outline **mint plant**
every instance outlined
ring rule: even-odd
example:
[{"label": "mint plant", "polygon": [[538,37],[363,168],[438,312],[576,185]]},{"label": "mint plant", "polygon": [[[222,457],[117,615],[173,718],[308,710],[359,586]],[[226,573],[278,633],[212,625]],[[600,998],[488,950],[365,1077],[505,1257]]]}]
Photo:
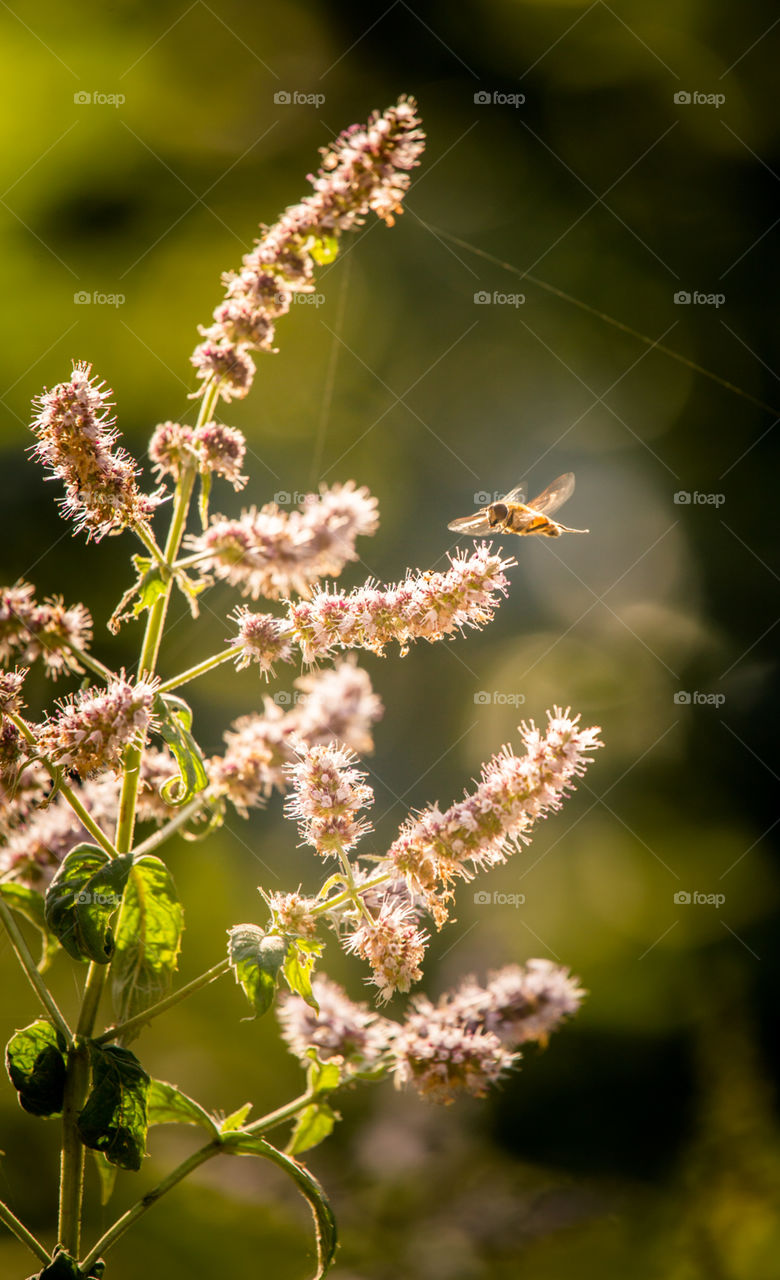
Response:
[{"label": "mint plant", "polygon": [[[357,557],[356,542],[377,528],[377,499],[350,480],[305,496],[296,510],[249,506],[235,520],[209,511],[215,485],[245,486],[242,432],[215,419],[219,404],[248,395],[258,352],[272,352],[275,328],[297,293],[313,290],[317,267],[336,258],[342,236],[373,212],[392,226],[425,142],[413,99],[403,99],[325,148],[311,194],[282,214],[225,280],[226,292],[192,358],[200,385],[195,425],[165,422],[154,428],[149,448],[158,487],[144,490],[136,462],[120,445],[109,392],[84,361],[35,403],[33,457],[65,486],[61,512],[88,541],[127,532],[141,544],[132,557],[133,580],[108,622],[109,630],[143,623],[136,674],[110,668],[91,655],[93,622],[85,605],[37,599],[32,585],[21,581],[0,591],[0,824],[0,919],[40,1006],[28,1026],[11,1033],[5,1054],[9,1078],[26,1113],[58,1121],[61,1137],[59,1219],[50,1244],[42,1242],[2,1203],[0,1219],[39,1260],[38,1280],[73,1280],[103,1276],[106,1256],[137,1220],[203,1163],[221,1155],[251,1155],[274,1162],[290,1176],[313,1210],[319,1278],[335,1258],[336,1226],[325,1192],[300,1158],[328,1136],[338,1118],[331,1101],[339,1090],[388,1078],[432,1101],[449,1103],[461,1093],[480,1096],[519,1062],[521,1044],[544,1043],[585,994],[565,968],[537,958],[464,983],[436,1003],[414,994],[401,1021],[385,1016],[382,1005],[419,982],[430,931],[445,926],[457,885],[502,864],[582,774],[599,739],[566,710],[552,709],[546,727],[520,726],[521,754],[504,747],[485,765],[474,787],[443,813],[436,805],[409,817],[385,853],[364,853],[373,793],[359,759],[370,751],[382,707],[355,652],[438,641],[488,624],[508,586],[512,561],[484,543],[452,555],[445,571],[410,572],[397,585],[328,586]],[[232,971],[256,1017],[276,1008],[281,1034],[305,1073],[305,1086],[288,1104],[252,1120],[248,1106],[223,1118],[156,1075],[138,1043],[145,1025]],[[165,859],[166,846],[177,834],[206,840],[232,810],[243,818],[283,792],[291,837],[311,848],[311,885],[258,894],[255,920],[229,925],[227,953],[185,986],[175,986],[184,910]],[[227,728],[223,753],[206,759],[183,688],[215,666],[255,667],[266,682],[283,663],[302,667],[296,703],[286,711],[269,698]],[[202,1128],[203,1144],[109,1226],[99,1240],[81,1240],[86,1153],[97,1159],[105,1204],[118,1174],[141,1169],[151,1127],[166,1122]],[[215,580],[230,584],[244,600],[268,602],[262,613],[242,602],[226,620],[227,646],[169,680],[157,674],[172,592],[187,600],[196,637],[200,596]],[[38,660],[51,680],[76,675],[84,682],[37,720],[25,714],[25,676]],[[374,999],[356,1003],[326,973],[328,946],[355,955]],[[46,981],[52,965],[72,965],[81,993],[77,1018],[66,1020]],[[43,939],[38,961],[30,950],[28,925]],[[105,998],[113,1004],[108,1026],[98,1022]]]}]

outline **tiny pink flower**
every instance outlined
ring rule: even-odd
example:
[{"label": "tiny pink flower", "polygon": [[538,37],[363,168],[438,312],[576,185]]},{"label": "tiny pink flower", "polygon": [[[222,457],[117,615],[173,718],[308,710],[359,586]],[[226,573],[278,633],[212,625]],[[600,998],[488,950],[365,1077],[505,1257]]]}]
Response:
[{"label": "tiny pink flower", "polygon": [[379,999],[386,1001],[396,992],[408,992],[412,984],[422,976],[420,967],[430,936],[417,927],[415,911],[411,907],[390,902],[384,902],[377,917],[370,922],[364,921],[343,940],[346,951],[356,954],[369,963],[373,972],[371,982],[379,988]]},{"label": "tiny pink flower", "polygon": [[39,604],[34,599],[32,586],[20,581],[14,587],[0,589],[0,661],[5,662],[13,655],[19,655],[28,663],[41,657],[47,675],[54,680],[62,673],[83,673],[83,667],[70,646],[83,650],[88,649],[92,636],[92,619],[87,609],[79,603],[66,608],[61,597],[52,597]]},{"label": "tiny pink flower", "polygon": [[234,621],[238,628],[237,636],[228,640],[229,644],[242,646],[236,660],[236,669],[242,669],[253,663],[257,664],[264,675],[272,674],[276,662],[289,662],[293,661],[289,622],[271,615],[254,613],[246,607],[239,606],[229,620]]},{"label": "tiny pink flower", "polygon": [[152,709],[160,679],[129,681],[122,672],[102,690],[86,689],[60,704],[58,711],[42,725],[38,740],[40,752],[55,764],[85,777],[99,769],[120,766],[123,749],[131,743],[142,743],[155,722]]},{"label": "tiny pink flower", "polygon": [[286,766],[284,771],[290,786],[290,793],[285,805],[286,815],[298,821],[301,840],[310,844],[323,856],[349,851],[371,827],[357,816],[359,810],[373,804],[373,790],[364,784],[365,773],[355,768],[356,758],[346,747],[330,744],[312,746],[309,750],[302,746],[299,760]]},{"label": "tiny pink flower", "polygon": [[307,1050],[314,1047],[321,1062],[340,1059],[349,1070],[364,1072],[377,1070],[382,1064],[395,1029],[394,1024],[363,1004],[350,1000],[343,988],[325,976],[318,974],[313,979],[312,990],[319,1007],[318,1013],[296,995],[284,993],[277,1003],[277,1013],[283,1037],[291,1052],[305,1063]]}]

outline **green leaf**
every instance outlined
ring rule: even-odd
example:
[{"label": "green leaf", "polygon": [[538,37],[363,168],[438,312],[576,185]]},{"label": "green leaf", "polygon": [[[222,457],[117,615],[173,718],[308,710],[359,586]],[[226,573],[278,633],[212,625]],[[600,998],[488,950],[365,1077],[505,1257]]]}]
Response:
[{"label": "green leaf", "polygon": [[[85,1274],[79,1267],[77,1261],[68,1254],[58,1244],[54,1250],[51,1261],[39,1272],[27,1280],[85,1280]],[[101,1280],[104,1274],[105,1264],[103,1260],[99,1258],[92,1266],[86,1276],[86,1280]]]},{"label": "green leaf", "polygon": [[219,1128],[211,1117],[201,1105],[170,1083],[152,1079],[147,1100],[147,1118],[149,1126],[167,1123],[189,1124],[204,1127],[213,1137],[219,1133]]},{"label": "green leaf", "polygon": [[60,1033],[47,1020],[39,1020],[14,1034],[6,1048],[6,1065],[9,1076],[18,1093],[21,1107],[31,1114],[44,1117],[61,1114],[66,1074],[65,1043]]},{"label": "green leaf", "polygon": [[316,1146],[329,1136],[340,1116],[327,1103],[311,1104],[301,1112],[286,1150],[287,1155],[297,1155]]},{"label": "green leaf", "polygon": [[148,1008],[167,994],[177,966],[183,928],[183,910],[178,900],[173,881],[165,864],[158,857],[142,856],[134,862],[125,890],[121,913],[117,924],[112,969],[112,990],[117,1022],[123,1022]]},{"label": "green leaf", "polygon": [[151,1080],[133,1053],[117,1046],[99,1046],[92,1044],[90,1050],[92,1077],[89,1095],[77,1122],[79,1134],[86,1147],[103,1152],[110,1163],[122,1168],[138,1171],[144,1154],[147,1126],[147,1099]]},{"label": "green leaf", "polygon": [[[157,600],[165,594],[167,586],[166,576],[164,577],[160,566],[155,562],[147,560],[148,569],[141,575],[137,584],[137,591],[138,597],[133,606],[133,616],[137,618],[146,610],[150,610]],[[135,557],[136,561],[140,561],[142,557]]]},{"label": "green leaf", "polygon": [[115,1187],[118,1171],[117,1167],[109,1163],[103,1151],[93,1151],[94,1160],[100,1184],[100,1201],[102,1206],[106,1206],[110,1200]]},{"label": "green leaf", "polygon": [[229,1115],[220,1123],[220,1134],[232,1132],[241,1128],[244,1124],[252,1108],[252,1102],[245,1104]]},{"label": "green leaf", "polygon": [[316,1055],[316,1050],[312,1049],[308,1051],[311,1061],[308,1071],[308,1086],[310,1091],[317,1092],[329,1092],[337,1088],[340,1082],[342,1073],[340,1063],[333,1061],[321,1062]]},{"label": "green leaf", "polygon": [[44,898],[40,892],[21,884],[13,882],[0,883],[0,895],[11,909],[26,919],[40,932],[42,939],[42,950],[38,968],[41,973],[46,971],[54,954],[60,948],[56,938],[49,930],[46,925]]},{"label": "green leaf", "polygon": [[170,694],[163,694],[155,699],[154,710],[159,722],[158,731],[171,750],[179,767],[179,776],[168,780],[161,789],[161,793],[166,802],[173,805],[182,805],[208,785],[208,778],[202,753],[191,733],[192,713],[188,705],[181,699]]},{"label": "green leaf", "polygon": [[301,1193],[310,1205],[314,1219],[316,1235],[318,1268],[312,1280],[322,1280],[332,1266],[337,1244],[337,1229],[333,1212],[321,1185],[308,1170],[261,1138],[253,1135],[239,1134],[233,1141],[226,1140],[225,1150],[238,1154],[255,1155],[269,1159],[280,1167],[293,1179]]},{"label": "green leaf", "polygon": [[316,238],[309,248],[308,251],[315,262],[321,265],[327,265],[334,261],[339,251],[339,242],[336,236],[323,235]]},{"label": "green leaf", "polygon": [[83,844],[76,847],[67,855],[50,885],[45,898],[45,922],[73,958],[90,960],[100,964],[108,964],[113,954],[114,940],[110,922],[121,904],[123,891],[132,866],[132,856],[128,854],[112,859],[96,845]]},{"label": "green leaf", "polygon": [[302,997],[310,1007],[319,1013],[319,1007],[312,991],[311,978],[314,966],[322,951],[323,943],[297,938],[290,943],[284,963],[284,976],[291,990]]},{"label": "green leaf", "polygon": [[242,923],[229,931],[228,955],[235,975],[256,1015],[261,1016],[270,1008],[273,1002],[280,970],[285,960],[288,942],[280,935],[268,935],[258,926]]}]

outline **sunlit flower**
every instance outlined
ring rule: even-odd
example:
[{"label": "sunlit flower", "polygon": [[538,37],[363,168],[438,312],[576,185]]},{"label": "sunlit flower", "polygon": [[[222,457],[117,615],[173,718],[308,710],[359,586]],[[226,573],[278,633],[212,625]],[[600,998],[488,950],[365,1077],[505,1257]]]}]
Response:
[{"label": "sunlit flower", "polygon": [[202,534],[190,536],[186,540],[189,550],[200,557],[196,570],[238,587],[245,597],[272,599],[289,596],[292,592],[307,593],[314,582],[325,576],[338,576],[346,563],[356,560],[355,541],[358,536],[372,534],[377,526],[376,501],[365,487],[357,488],[352,481],[306,497],[301,510],[286,512],[273,503],[243,511],[237,520],[216,515]]},{"label": "sunlit flower", "polygon": [[362,224],[370,210],[391,226],[408,186],[412,169],[417,165],[425,143],[413,99],[402,98],[383,113],[374,112],[365,127],[351,126],[328,148],[322,149],[322,167],[312,179],[313,193],[287,209],[243,258],[241,271],[226,275],[227,297],[214,312],[214,323],[199,330],[204,340],[196,349],[191,361],[204,384],[213,377],[219,381],[219,392],[225,400],[245,396],[255,372],[250,350],[273,352],[275,322],[288,311],[295,293],[312,291],[315,266],[334,257],[339,234]]},{"label": "sunlit flower", "polygon": [[96,540],[125,527],[148,523],[160,499],[160,494],[145,495],[139,490],[136,480],[138,469],[134,460],[124,449],[115,447],[118,436],[111,410],[110,391],[91,377],[91,364],[80,362],[74,364],[71,379],[44,393],[36,402],[38,412],[31,426],[39,441],[32,451],[41,463],[64,482],[63,514]]},{"label": "sunlit flower", "polygon": [[392,1048],[397,1086],[412,1085],[423,1098],[434,1102],[451,1103],[458,1094],[464,1093],[481,1098],[517,1061],[519,1056],[506,1049],[494,1033],[472,1026],[453,1017],[449,1008],[435,1006],[423,995],[414,1000],[413,1009],[395,1037]]},{"label": "sunlit flower", "polygon": [[121,673],[102,690],[88,689],[63,702],[56,713],[43,724],[38,739],[40,752],[57,765],[78,772],[83,778],[98,769],[120,766],[123,749],[129,744],[143,742],[146,734],[155,724],[152,708],[160,680],[139,680],[133,684]]},{"label": "sunlit flower", "polygon": [[517,562],[492,553],[485,544],[470,553],[457,553],[451,557],[449,570],[411,575],[398,585],[382,588],[368,584],[350,592],[315,590],[310,600],[301,600],[289,606],[289,616],[306,662],[313,662],[339,648],[365,648],[381,654],[388,643],[396,640],[405,654],[411,641],[420,638],[433,642],[466,628],[480,628],[493,618],[499,597],[507,593],[508,583],[504,570]]},{"label": "sunlit flower", "polygon": [[496,1034],[504,1044],[514,1047],[530,1041],[546,1042],[550,1033],[556,1029],[564,1019],[576,1013],[586,993],[567,969],[546,959],[529,959],[524,966],[510,965],[489,974],[487,986],[482,988],[472,979],[468,979],[450,999],[450,1006],[471,1025],[480,1026]]},{"label": "sunlit flower", "polygon": [[364,784],[365,773],[355,768],[356,758],[347,748],[336,744],[316,745],[306,750],[301,743],[300,758],[285,767],[284,772],[291,789],[285,805],[286,814],[298,822],[301,839],[310,844],[322,855],[332,855],[350,850],[371,827],[357,816],[360,810],[373,804],[373,790]]},{"label": "sunlit flower", "polygon": [[61,597],[52,597],[39,604],[34,600],[34,587],[24,582],[19,582],[13,587],[0,589],[0,662],[6,662],[11,656],[18,656],[30,663],[41,657],[48,677],[55,679],[64,672],[83,673],[83,667],[72,650],[72,645],[83,651],[88,648],[92,638],[92,619],[87,609],[79,603],[66,608]]},{"label": "sunlit flower", "polygon": [[276,662],[292,662],[292,649],[289,623],[272,615],[254,613],[245,606],[239,606],[229,620],[237,624],[238,634],[230,638],[228,644],[242,646],[236,660],[237,670],[256,662],[263,674],[272,674]]},{"label": "sunlit flower", "polygon": [[526,752],[518,758],[506,747],[483,767],[478,788],[443,813],[434,805],[406,822],[386,856],[399,875],[405,876],[413,889],[424,894],[438,922],[447,917],[444,903],[450,895],[449,885],[457,876],[470,881],[476,872],[505,862],[508,853],[519,843],[528,843],[530,829],[537,819],[560,807],[563,797],[588,766],[591,751],[600,746],[597,728],[580,729],[579,717],[555,707],[544,734],[532,723],[519,726]]},{"label": "sunlit flower", "polygon": [[305,1062],[306,1051],[313,1047],[321,1061],[339,1058],[352,1070],[364,1072],[376,1070],[381,1064],[395,1029],[394,1024],[366,1006],[350,1000],[343,988],[325,976],[317,974],[312,981],[312,990],[319,1007],[317,1012],[296,995],[284,993],[277,1002],[277,1013],[283,1037],[292,1053]]},{"label": "sunlit flower", "polygon": [[274,927],[281,933],[311,939],[317,934],[318,918],[311,910],[315,900],[304,897],[298,892],[290,893],[274,893],[268,897]]},{"label": "sunlit flower", "polygon": [[[93,840],[64,796],[58,794],[44,807],[34,808],[45,799],[44,774],[35,774],[29,798],[30,803],[21,823],[7,833],[7,842],[0,849],[0,876],[38,889],[45,888],[68,852],[78,844]],[[74,786],[78,798],[93,818],[111,834],[118,795],[118,780],[112,775],[103,775]]]},{"label": "sunlit flower", "polygon": [[13,671],[0,672],[0,717],[12,714],[18,713],[23,704],[22,697],[22,691],[25,678],[28,673],[28,668],[17,669]]},{"label": "sunlit flower", "polygon": [[382,717],[384,710],[381,700],[374,692],[367,672],[358,666],[354,655],[350,655],[330,668],[321,669],[296,679],[295,684],[306,696],[301,699],[297,707],[298,731],[302,739],[311,745],[336,739],[361,756],[373,752],[372,726]]},{"label": "sunlit flower", "polygon": [[408,992],[412,984],[422,976],[420,967],[430,936],[418,928],[416,914],[412,908],[390,902],[384,902],[377,916],[370,922],[365,920],[352,932],[343,939],[344,948],[369,962],[373,975],[371,980],[379,989],[379,998],[387,1001],[394,992]]}]

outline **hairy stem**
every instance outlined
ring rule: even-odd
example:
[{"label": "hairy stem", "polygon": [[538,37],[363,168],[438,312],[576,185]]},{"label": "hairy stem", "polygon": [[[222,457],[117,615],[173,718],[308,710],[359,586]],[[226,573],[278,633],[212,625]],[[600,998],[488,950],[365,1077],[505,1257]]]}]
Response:
[{"label": "hairy stem", "polygon": [[19,928],[12,912],[4,900],[0,896],[0,915],[12,945],[24,971],[55,1026],[64,1037],[68,1045],[73,1044],[73,1035],[37,967],[23,935]]},{"label": "hairy stem", "polygon": [[25,1244],[38,1259],[45,1265],[51,1262],[51,1258],[45,1248],[6,1205],[0,1200],[0,1219],[18,1240]]},{"label": "hairy stem", "polygon": [[181,988],[124,1022],[111,1027],[93,1041],[98,1045],[113,1041],[137,1029],[228,972],[230,968],[230,961],[225,958]]},{"label": "hairy stem", "polygon": [[243,645],[234,645],[228,649],[207,659],[164,682],[159,688],[158,692],[163,693],[171,691],[224,663],[234,658],[243,651]]}]

